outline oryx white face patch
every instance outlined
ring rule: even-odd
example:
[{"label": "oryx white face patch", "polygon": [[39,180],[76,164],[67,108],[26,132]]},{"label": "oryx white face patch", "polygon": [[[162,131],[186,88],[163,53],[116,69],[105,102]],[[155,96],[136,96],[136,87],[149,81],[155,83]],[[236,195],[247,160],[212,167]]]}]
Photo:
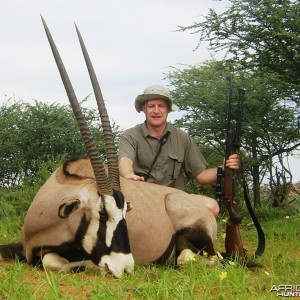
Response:
[{"label": "oryx white face patch", "polygon": [[[106,222],[106,238],[105,243],[107,247],[110,247],[112,243],[114,233],[120,221],[124,218],[126,211],[126,202],[123,209],[117,207],[114,197],[109,195],[103,195],[101,200],[105,202],[105,208],[108,218]],[[86,252],[90,254],[97,243],[98,236],[97,235],[100,224],[99,210],[100,208],[99,202],[101,201],[99,198],[97,206],[89,208],[91,211],[88,229],[83,240],[83,246]]]},{"label": "oryx white face patch", "polygon": [[83,242],[83,247],[87,253],[91,254],[91,253],[93,249],[96,245],[97,244],[98,236],[97,234],[100,222],[99,213],[97,212],[95,213],[93,213],[90,222],[88,229],[84,237]]},{"label": "oryx white face patch", "polygon": [[90,205],[91,206],[89,210],[90,212],[89,217],[90,215],[89,225],[86,233],[83,240],[83,247],[87,253],[91,254],[92,250],[96,246],[98,238],[98,231],[100,224],[99,209],[100,211],[100,203],[101,199],[99,197],[97,201],[98,202],[92,203],[92,201],[89,201]]},{"label": "oryx white face patch", "polygon": [[104,195],[103,198],[105,202],[105,207],[108,217],[107,225],[106,240],[106,244],[109,248],[111,246],[113,235],[119,223],[123,218],[124,220],[124,209],[126,213],[126,203],[123,209],[118,208],[115,201],[114,197],[109,195]]}]

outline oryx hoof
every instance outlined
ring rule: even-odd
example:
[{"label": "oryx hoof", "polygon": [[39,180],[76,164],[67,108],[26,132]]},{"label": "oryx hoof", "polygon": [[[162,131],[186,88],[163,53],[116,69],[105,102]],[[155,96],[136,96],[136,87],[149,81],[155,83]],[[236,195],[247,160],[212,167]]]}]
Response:
[{"label": "oryx hoof", "polygon": [[192,250],[188,249],[184,249],[180,254],[177,259],[177,264],[179,265],[183,265],[189,262],[197,260],[196,259],[196,255]]}]

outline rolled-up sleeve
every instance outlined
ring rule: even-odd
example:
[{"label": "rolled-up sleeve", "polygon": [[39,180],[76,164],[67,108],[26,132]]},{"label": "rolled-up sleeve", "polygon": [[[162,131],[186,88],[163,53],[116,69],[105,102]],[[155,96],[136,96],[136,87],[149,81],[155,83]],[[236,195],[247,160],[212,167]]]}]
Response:
[{"label": "rolled-up sleeve", "polygon": [[183,164],[183,168],[187,176],[193,178],[199,174],[202,171],[207,168],[208,164],[197,146],[191,137],[189,137],[189,140],[187,144],[188,145],[186,149],[185,158]]},{"label": "rolled-up sleeve", "polygon": [[121,159],[122,157],[126,157],[134,161],[136,156],[136,142],[130,134],[125,131],[125,132],[120,135],[119,142],[119,147],[118,158]]}]

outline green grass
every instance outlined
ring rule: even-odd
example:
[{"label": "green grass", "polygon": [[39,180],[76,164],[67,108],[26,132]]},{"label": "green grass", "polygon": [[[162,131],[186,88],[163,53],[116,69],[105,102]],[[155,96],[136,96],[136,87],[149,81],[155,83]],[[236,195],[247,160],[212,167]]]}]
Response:
[{"label": "green grass", "polygon": [[[299,284],[300,266],[300,216],[295,212],[270,209],[263,211],[265,217],[262,222],[266,238],[266,249],[263,256],[254,260],[256,266],[251,268],[242,266],[237,263],[227,264],[218,263],[213,266],[209,265],[204,257],[195,260],[182,267],[178,268],[171,266],[136,266],[134,274],[126,275],[119,279],[93,271],[78,273],[49,272],[32,267],[25,263],[11,262],[0,262],[0,299],[111,299],[227,299],[277,299],[276,292],[270,292],[272,285]],[[19,235],[21,224],[20,218],[16,217],[5,217],[0,219],[0,242],[17,241]],[[255,228],[245,225],[251,221],[246,218],[240,228],[244,246],[247,250],[250,257],[255,250],[257,241]],[[224,224],[220,217],[219,228],[219,234],[216,244],[216,249],[221,253],[224,249]]]}]

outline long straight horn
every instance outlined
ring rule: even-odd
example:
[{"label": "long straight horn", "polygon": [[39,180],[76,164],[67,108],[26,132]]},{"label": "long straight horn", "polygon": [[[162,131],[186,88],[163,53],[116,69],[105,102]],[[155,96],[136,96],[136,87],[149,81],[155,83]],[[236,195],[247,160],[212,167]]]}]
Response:
[{"label": "long straight horn", "polygon": [[116,154],[116,149],[115,145],[111,126],[106,108],[100,87],[99,83],[92,64],[88,53],[84,43],[82,37],[76,24],[75,25],[76,29],[83,54],[91,80],[96,99],[99,112],[101,119],[103,130],[105,144],[109,169],[109,178],[114,189],[120,190],[120,182],[118,168],[118,160]]},{"label": "long straight horn", "polygon": [[113,191],[109,180],[106,174],[103,162],[100,157],[96,147],[91,133],[88,127],[82,112],[73,88],[70,80],[63,63],[59,53],[54,42],[50,32],[43,17],[41,16],[42,20],[51,49],[58,68],[66,91],[74,114],[77,122],[90,159],[95,176],[97,184],[98,192],[100,194],[112,195]]}]

